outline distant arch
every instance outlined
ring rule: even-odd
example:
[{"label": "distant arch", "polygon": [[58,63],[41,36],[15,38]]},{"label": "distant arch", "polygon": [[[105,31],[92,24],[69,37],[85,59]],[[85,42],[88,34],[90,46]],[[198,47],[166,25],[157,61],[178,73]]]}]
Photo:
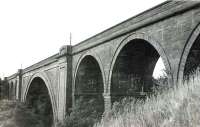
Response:
[{"label": "distant arch", "polygon": [[14,99],[14,85],[13,81],[11,81],[9,89],[9,95],[11,100]]}]

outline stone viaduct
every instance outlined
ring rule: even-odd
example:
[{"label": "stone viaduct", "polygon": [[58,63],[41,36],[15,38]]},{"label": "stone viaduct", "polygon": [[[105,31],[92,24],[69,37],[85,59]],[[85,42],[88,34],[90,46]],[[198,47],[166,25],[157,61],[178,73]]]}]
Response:
[{"label": "stone viaduct", "polygon": [[[157,61],[161,56],[164,63],[168,77],[168,83],[172,86],[182,82],[184,78],[188,74],[193,70],[195,70],[200,62],[200,35],[200,2],[196,1],[167,1],[159,5],[133,17],[73,46],[67,45],[61,47],[58,53],[31,66],[24,69],[19,69],[17,73],[7,77],[9,84],[9,94],[11,99],[15,99],[26,102],[28,100],[33,98],[28,96],[36,92],[38,96],[34,98],[35,100],[46,97],[50,104],[48,111],[52,114],[52,119],[55,123],[63,120],[66,114],[68,114],[68,109],[74,105],[76,99],[80,97],[94,98],[98,100],[104,111],[106,111],[111,108],[112,102],[122,97],[127,96],[137,95],[142,89],[147,92],[151,90],[152,85],[151,81],[154,68]],[[134,84],[134,80],[143,81],[143,85]],[[47,96],[40,96],[40,92],[46,92]]]}]

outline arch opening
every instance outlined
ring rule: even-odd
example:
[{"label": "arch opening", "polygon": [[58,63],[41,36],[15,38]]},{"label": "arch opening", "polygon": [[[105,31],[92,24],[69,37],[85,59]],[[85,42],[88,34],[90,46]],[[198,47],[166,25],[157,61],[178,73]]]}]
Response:
[{"label": "arch opening", "polygon": [[[158,79],[162,77],[163,82],[168,83],[168,79],[167,74],[162,70],[166,70],[161,57],[157,50],[148,42],[146,40],[140,39],[136,39],[129,41],[120,51],[117,57],[112,71],[111,84],[111,102],[120,101],[122,98],[127,97],[133,97],[137,99],[145,99],[146,97],[147,96],[152,94],[157,87],[165,87],[165,84],[161,84],[157,82]],[[157,66],[157,71],[155,68],[156,64]]]},{"label": "arch opening", "polygon": [[28,107],[32,109],[33,113],[35,113],[40,119],[43,123],[44,127],[49,127],[53,125],[53,110],[51,101],[48,90],[46,86],[44,81],[41,78],[37,77],[32,80],[32,81],[29,88],[26,99],[26,103],[28,106]]},{"label": "arch opening", "polygon": [[14,98],[14,83],[12,81],[10,84],[10,88],[9,92],[10,90],[10,95],[9,95],[11,100],[15,99]]},{"label": "arch opening", "polygon": [[163,61],[161,57],[160,56],[156,64],[155,63],[155,67],[153,73],[153,78],[155,79],[159,79],[163,77],[167,77],[167,74],[165,66]]},{"label": "arch opening", "polygon": [[95,105],[95,109],[97,113],[97,117],[101,117],[103,112],[104,112],[104,105],[103,90],[104,92],[103,83],[103,79],[101,70],[99,65],[96,59],[92,56],[88,55],[89,56],[85,56],[81,61],[78,67],[77,74],[76,72],[75,87],[75,100],[83,99],[84,102],[91,102]]},{"label": "arch opening", "polygon": [[184,70],[183,74],[183,78],[184,80],[188,80],[191,75],[197,70],[200,64],[200,58],[199,60],[200,56],[200,37],[199,35],[192,45],[192,47],[190,49],[188,56],[187,56]]}]

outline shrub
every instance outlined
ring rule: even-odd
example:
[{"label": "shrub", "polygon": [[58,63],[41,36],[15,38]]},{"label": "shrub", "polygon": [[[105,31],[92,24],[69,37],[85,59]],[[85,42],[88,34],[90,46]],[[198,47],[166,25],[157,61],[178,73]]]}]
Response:
[{"label": "shrub", "polygon": [[43,122],[37,114],[35,114],[33,110],[29,108],[23,103],[19,102],[15,102],[6,100],[2,100],[4,101],[0,101],[0,126],[3,127],[44,127]]},{"label": "shrub", "polygon": [[97,100],[95,99],[85,99],[82,97],[80,97],[80,98],[76,100],[75,107],[74,105],[72,109],[70,115],[66,116],[64,123],[62,126],[63,127],[91,127],[97,122],[101,119],[102,113],[100,111],[102,107],[99,105]]},{"label": "shrub", "polygon": [[18,125],[18,127],[44,127],[42,119],[41,120],[40,115],[36,114],[32,108],[28,108],[25,104],[21,103],[17,103],[16,107],[15,107],[13,115],[13,119],[16,125]]},{"label": "shrub", "polygon": [[166,76],[162,76],[157,79],[153,79],[155,78],[151,79],[153,80],[153,95],[156,95],[154,96],[161,94],[163,92],[168,90],[170,85],[168,82],[168,77]]}]

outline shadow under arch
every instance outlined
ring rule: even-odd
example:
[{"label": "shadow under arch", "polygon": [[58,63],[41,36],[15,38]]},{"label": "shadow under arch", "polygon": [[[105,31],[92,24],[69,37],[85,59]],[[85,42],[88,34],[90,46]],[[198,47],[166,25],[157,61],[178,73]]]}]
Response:
[{"label": "shadow under arch", "polygon": [[[46,114],[44,112],[44,116],[45,115],[49,115],[49,122],[45,123],[47,127],[48,126],[54,126],[56,124],[57,120],[57,114],[55,98],[53,94],[53,89],[51,88],[51,84],[48,78],[45,74],[46,73],[40,72],[42,73],[37,73],[32,76],[27,85],[24,92],[23,97],[22,95],[23,102],[26,102],[29,106],[29,103],[35,103],[30,101],[33,101],[30,99],[34,99],[34,100],[37,104],[37,99],[39,99],[38,102],[39,104],[39,101],[43,101],[44,103],[42,104],[45,108],[45,105],[49,107],[45,109],[47,111]],[[31,98],[32,94],[37,94],[32,97]],[[46,104],[44,104],[45,102]],[[34,106],[33,108],[35,108]],[[46,99],[46,102],[45,101]]]},{"label": "shadow under arch", "polygon": [[12,101],[14,98],[14,82],[12,80],[11,83],[8,85],[10,86],[9,89],[9,97]]},{"label": "shadow under arch", "polygon": [[18,84],[16,79],[14,84],[15,84],[14,92],[15,98],[16,99],[18,99]]},{"label": "shadow under arch", "polygon": [[97,62],[100,68],[102,75],[104,87],[105,90],[106,85],[105,87],[106,81],[105,74],[103,64],[102,66],[102,62],[99,56],[95,53],[89,51],[85,53],[79,58],[79,59],[76,65],[73,77],[74,77],[73,80],[73,94],[75,91],[74,92],[75,88],[75,82],[77,74],[78,69],[82,60],[87,56],[90,56],[94,58]]},{"label": "shadow under arch", "polygon": [[105,80],[105,76],[102,64],[100,58],[94,53],[93,53],[88,52],[83,55],[80,58],[77,64],[74,75],[73,86],[73,105],[75,105],[75,102],[80,99],[83,99],[84,102],[91,102],[89,101],[93,100],[96,106],[95,109],[98,112],[97,115],[102,114],[104,111],[104,101],[103,97]]},{"label": "shadow under arch", "polygon": [[[162,47],[156,40],[149,36],[143,33],[133,33],[125,38],[120,44],[116,50],[114,54],[114,56],[111,63],[109,75],[107,90],[107,94],[108,92],[111,96],[111,103],[112,101],[112,96],[116,96],[111,94],[113,94],[112,91],[113,73],[115,69],[115,66],[117,62],[119,55],[126,55],[121,53],[128,45],[132,45],[134,48],[134,45],[138,45],[138,49],[132,49],[129,51],[129,55],[131,51],[132,52],[139,50],[141,49],[139,48],[144,48],[145,46],[149,46],[152,50],[148,52],[154,54],[156,57],[151,66],[153,69],[155,66],[155,61],[157,61],[159,57],[158,57],[159,55],[162,59],[166,69],[168,78],[168,84],[173,85],[173,77],[171,73],[171,68],[170,63],[163,48]],[[126,68],[126,69],[130,69],[126,71],[128,71],[132,69],[134,68]],[[126,65],[129,65],[133,63],[131,63],[127,63]],[[136,53],[135,58],[137,58],[137,54]],[[131,76],[135,78],[137,76]],[[133,69],[137,69],[137,67],[136,67]],[[123,76],[121,73],[121,77]],[[126,78],[126,74],[124,77]],[[137,60],[135,59],[134,59],[135,61]],[[141,44],[146,44],[144,45]],[[141,53],[140,51],[140,53],[139,56]],[[127,60],[122,60],[125,61]],[[142,62],[144,62],[143,60]],[[153,73],[152,71],[151,73]],[[144,50],[145,52],[145,49]],[[120,68],[120,65],[119,66]],[[152,75],[151,76],[152,78]],[[124,81],[125,83],[125,80]]]},{"label": "shadow under arch", "polygon": [[[196,44],[197,46],[199,41],[200,43],[200,22],[194,29],[191,33],[191,34],[188,39],[185,45],[184,46],[181,57],[179,65],[177,80],[178,85],[179,84],[183,83],[184,79],[185,81],[184,74],[185,76],[184,72],[186,67],[187,61],[188,58],[191,53],[192,47]],[[196,70],[191,70],[194,71]],[[196,66],[195,68],[197,68]]]}]

